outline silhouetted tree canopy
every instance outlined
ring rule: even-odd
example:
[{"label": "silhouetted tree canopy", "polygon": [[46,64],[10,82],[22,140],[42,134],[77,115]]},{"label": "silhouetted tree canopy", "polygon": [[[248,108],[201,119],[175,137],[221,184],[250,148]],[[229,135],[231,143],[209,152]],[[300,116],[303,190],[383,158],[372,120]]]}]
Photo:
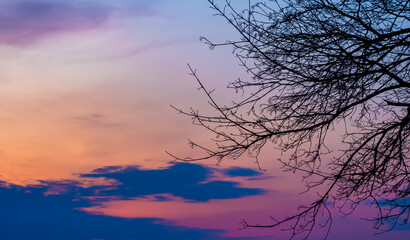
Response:
[{"label": "silhouetted tree canopy", "polygon": [[[191,69],[193,75],[207,95],[210,103],[216,111],[215,115],[201,115],[199,111],[179,111],[193,118],[194,123],[204,127],[216,135],[214,148],[190,144],[203,150],[206,154],[199,158],[175,158],[181,160],[190,161],[216,158],[220,161],[229,158],[235,159],[245,155],[257,158],[262,149],[269,141],[282,151],[289,153],[290,158],[281,160],[287,170],[303,172],[307,188],[317,187],[321,190],[317,199],[309,205],[301,206],[298,213],[279,220],[272,219],[272,225],[251,225],[244,221],[244,227],[273,227],[291,224],[292,236],[300,234],[307,238],[315,227],[331,228],[331,217],[328,206],[331,201],[345,214],[349,214],[361,204],[370,204],[378,208],[378,213],[373,220],[377,229],[384,231],[390,230],[400,224],[406,224],[410,213],[409,183],[410,171],[410,50],[410,1],[400,0],[287,0],[258,1],[243,11],[239,11],[228,1],[208,0],[212,7],[242,35],[239,39],[220,44],[202,38],[211,48],[228,45],[234,47],[234,52],[251,77],[245,80],[239,79],[230,83],[229,87],[243,93],[242,100],[226,106],[218,104],[200,80],[195,71]],[[340,134],[340,149],[329,149],[326,145],[331,134],[334,139],[334,134]],[[325,219],[324,224],[318,225],[318,217]]]}]

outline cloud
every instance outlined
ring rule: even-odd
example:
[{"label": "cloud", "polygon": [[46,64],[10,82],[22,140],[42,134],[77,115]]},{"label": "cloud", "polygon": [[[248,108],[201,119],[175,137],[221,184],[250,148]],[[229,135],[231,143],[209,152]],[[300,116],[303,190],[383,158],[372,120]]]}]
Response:
[{"label": "cloud", "polygon": [[253,177],[262,175],[262,172],[253,170],[251,169],[245,168],[236,167],[228,169],[224,173],[225,175],[233,177]]},{"label": "cloud", "polygon": [[99,26],[107,20],[110,14],[108,9],[94,5],[84,5],[61,1],[14,1],[3,4],[0,14],[0,43],[11,45],[25,45],[33,43],[52,35],[64,32],[85,30],[95,28]]},{"label": "cloud", "polygon": [[74,0],[70,1],[60,0],[62,1],[40,0],[19,0],[15,1],[6,1],[0,4],[0,44],[20,46],[29,45],[49,37],[68,32],[74,32],[94,29],[103,25],[109,18],[115,14],[119,15],[123,14],[129,16],[153,14],[148,5],[138,1],[133,3],[126,1],[122,1],[111,3],[108,1],[97,1],[93,0],[79,1]]},{"label": "cloud", "polygon": [[225,181],[216,181],[204,182],[212,175],[212,169],[200,165],[184,163],[173,164],[170,168],[155,170],[142,170],[137,167],[128,167],[120,169],[116,167],[108,167],[94,170],[94,172],[89,174],[83,174],[82,177],[92,178],[95,177],[102,177],[115,180],[120,183],[115,189],[99,190],[99,196],[115,196],[122,199],[129,199],[146,195],[169,193],[174,196],[181,197],[187,200],[198,201],[204,202],[213,199],[225,199],[238,198],[253,195],[260,195],[264,193],[264,189],[248,188],[240,187],[237,182]]},{"label": "cloud", "polygon": [[[152,170],[143,170],[133,166],[112,166],[96,169],[90,173],[80,175],[85,180],[107,178],[111,184],[86,186],[79,180],[41,181],[37,184],[23,187],[0,181],[0,211],[3,215],[0,219],[0,237],[6,239],[42,239],[46,240],[57,239],[65,240],[72,239],[108,239],[112,240],[121,239],[213,239],[217,240],[240,239],[259,239],[254,237],[250,238],[243,237],[225,237],[227,231],[210,227],[191,227],[177,226],[159,215],[155,216],[156,209],[144,209],[144,211],[152,211],[152,216],[146,217],[125,218],[120,216],[109,216],[105,214],[97,214],[93,211],[86,211],[113,201],[129,201],[138,197],[146,202],[162,202],[175,205],[184,208],[185,204],[196,207],[198,203],[202,210],[206,208],[207,200],[211,199],[232,198],[239,198],[243,196],[263,193],[262,189],[249,189],[239,187],[236,183],[225,181],[217,181],[203,182],[210,179],[213,173],[213,169],[194,164],[180,163],[173,165],[166,169]],[[161,193],[156,195],[152,193]]]},{"label": "cloud", "polygon": [[75,116],[70,119],[77,123],[78,123],[87,128],[92,128],[99,127],[106,128],[119,127],[122,125],[108,121],[106,116],[98,113],[93,113],[91,114],[90,114]]},{"label": "cloud", "polygon": [[9,186],[0,188],[0,209],[2,216],[0,219],[0,237],[3,239],[13,239],[18,240],[33,239],[52,240],[56,239],[65,240],[79,239],[77,240],[102,239],[112,240],[127,239],[220,239],[232,239],[220,236],[224,231],[220,230],[192,228],[172,226],[159,219],[146,218],[144,219],[126,219],[114,217],[97,215],[90,215],[85,212],[75,209],[89,204],[84,200],[78,199],[75,192],[56,195],[44,195],[47,186],[39,186],[21,187],[10,185]]}]

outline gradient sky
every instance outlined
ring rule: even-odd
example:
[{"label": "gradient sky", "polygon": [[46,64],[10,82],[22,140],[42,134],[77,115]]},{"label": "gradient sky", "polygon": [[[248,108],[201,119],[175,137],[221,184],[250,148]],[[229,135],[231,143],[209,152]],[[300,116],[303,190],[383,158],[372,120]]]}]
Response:
[{"label": "gradient sky", "polygon": [[[239,222],[244,218],[250,222],[269,223],[270,216],[284,216],[295,211],[298,205],[311,199],[316,193],[298,194],[304,190],[299,177],[281,173],[276,159],[280,157],[280,152],[268,150],[262,154],[261,166],[268,171],[262,172],[252,160],[225,161],[217,167],[214,160],[194,164],[172,163],[165,150],[183,156],[199,154],[186,145],[188,138],[207,143],[210,136],[207,132],[191,124],[191,120],[178,114],[169,104],[186,109],[193,107],[208,112],[207,100],[189,74],[188,63],[198,70],[198,74],[209,89],[216,88],[215,98],[224,103],[237,96],[225,87],[230,80],[246,76],[231,53],[231,47],[219,48],[212,51],[198,39],[201,35],[220,43],[239,36],[221,17],[213,16],[214,12],[205,0],[4,0],[0,1],[0,130],[0,173],[1,217],[0,239],[181,239],[287,239],[290,233],[267,229],[252,229],[238,230]],[[359,220],[358,214],[341,219],[336,212],[330,239],[404,239],[409,233],[409,227],[374,237],[371,223]],[[248,1],[242,0],[235,4],[246,6]],[[360,213],[366,215],[372,211],[364,208]],[[323,236],[323,232],[317,231],[315,237]]]}]

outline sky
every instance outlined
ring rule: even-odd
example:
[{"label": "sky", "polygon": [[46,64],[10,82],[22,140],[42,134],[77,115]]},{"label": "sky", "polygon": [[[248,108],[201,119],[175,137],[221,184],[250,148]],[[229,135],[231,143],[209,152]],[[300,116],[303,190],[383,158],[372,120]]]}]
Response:
[{"label": "sky", "polygon": [[[216,16],[206,0],[197,0],[0,0],[0,174],[1,216],[0,239],[181,239],[288,239],[290,233],[271,229],[239,229],[241,220],[263,224],[271,223],[270,216],[285,216],[296,211],[298,205],[313,199],[315,192],[300,194],[305,189],[298,176],[281,172],[277,158],[281,157],[280,152],[271,149],[261,154],[261,172],[252,159],[227,160],[216,166],[216,159],[191,164],[172,161],[165,151],[181,156],[192,156],[199,153],[187,145],[188,138],[210,145],[210,134],[191,123],[191,119],[178,114],[170,105],[185,109],[192,107],[209,112],[206,96],[199,91],[195,79],[189,75],[188,63],[197,70],[198,75],[208,88],[215,89],[215,99],[226,103],[239,96],[225,88],[229,81],[247,76],[234,57],[230,47],[211,49],[198,39],[202,36],[217,42],[238,38],[238,34],[220,17]],[[335,211],[330,239],[405,239],[410,230],[409,226],[381,235],[374,235],[372,224],[358,219],[372,210],[361,209],[358,214],[343,218]],[[313,236],[317,239],[323,238],[323,231],[318,230]],[[246,7],[247,1],[239,0],[234,3]]]}]

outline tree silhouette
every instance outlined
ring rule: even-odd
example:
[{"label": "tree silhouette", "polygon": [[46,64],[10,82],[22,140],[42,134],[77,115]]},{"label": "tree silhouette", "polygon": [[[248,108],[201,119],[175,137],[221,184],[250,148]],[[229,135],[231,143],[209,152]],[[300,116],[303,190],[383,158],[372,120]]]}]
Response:
[{"label": "tree silhouette", "polygon": [[[301,206],[298,213],[279,220],[273,219],[272,225],[252,225],[243,220],[243,227],[276,227],[285,223],[291,225],[292,236],[301,234],[307,239],[315,227],[323,227],[329,231],[332,219],[328,206],[331,201],[345,214],[350,214],[361,204],[371,204],[379,210],[373,220],[378,231],[388,231],[400,224],[406,224],[410,213],[409,183],[410,129],[410,0],[275,0],[257,3],[242,11],[238,11],[229,1],[223,1],[221,6],[217,6],[217,1],[209,0],[211,7],[241,34],[240,39],[220,44],[201,38],[212,48],[219,46],[233,46],[234,52],[251,77],[245,80],[238,79],[227,86],[243,93],[242,100],[227,106],[218,104],[199,79],[194,69],[190,69],[209,99],[210,104],[216,111],[216,115],[202,115],[196,110],[176,110],[193,118],[193,122],[204,127],[216,135],[216,148],[210,148],[190,142],[192,146],[202,149],[206,154],[198,158],[175,158],[179,160],[190,161],[217,158],[219,162],[227,158],[235,159],[245,155],[258,159],[260,151],[269,141],[282,151],[289,153],[289,159],[281,160],[286,170],[302,172],[308,189],[315,187],[322,190],[318,198],[309,205]],[[326,145],[330,135],[339,134],[342,149],[329,149]]]}]

